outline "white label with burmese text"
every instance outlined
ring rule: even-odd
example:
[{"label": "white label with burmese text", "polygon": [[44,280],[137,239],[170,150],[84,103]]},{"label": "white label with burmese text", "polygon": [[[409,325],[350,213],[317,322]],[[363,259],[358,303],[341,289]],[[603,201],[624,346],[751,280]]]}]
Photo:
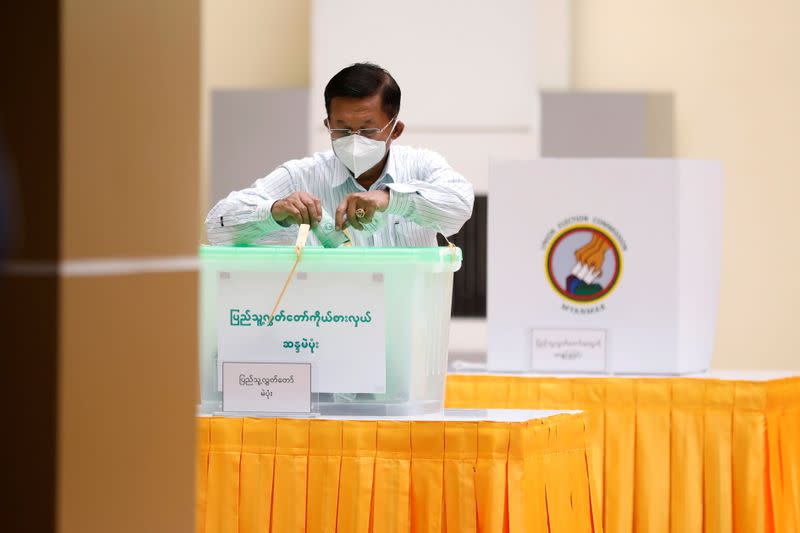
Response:
[{"label": "white label with burmese text", "polygon": [[268,363],[246,362],[224,362],[222,366],[223,398],[223,411],[230,412],[297,413],[311,413],[311,363]]},{"label": "white label with burmese text", "polygon": [[606,330],[577,329],[533,329],[532,370],[545,371],[603,372],[606,368]]},{"label": "white label with burmese text", "polygon": [[386,385],[386,342],[384,280],[383,274],[368,272],[302,272],[295,274],[274,315],[270,315],[275,300],[286,280],[286,274],[277,272],[221,271],[218,283],[217,320],[219,362],[313,362],[312,391],[327,393],[384,393]]}]

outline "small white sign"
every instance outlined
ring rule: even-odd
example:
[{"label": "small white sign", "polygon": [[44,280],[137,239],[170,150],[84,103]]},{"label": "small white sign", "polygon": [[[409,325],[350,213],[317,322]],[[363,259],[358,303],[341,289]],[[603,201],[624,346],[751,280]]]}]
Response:
[{"label": "small white sign", "polygon": [[217,320],[219,362],[313,362],[315,370],[312,380],[312,392],[335,393],[384,393],[386,385],[386,347],[384,278],[381,273],[361,272],[299,272],[291,282],[274,317],[270,316],[272,306],[286,279],[286,273],[272,272],[233,271],[221,273],[218,281]]},{"label": "small white sign", "polygon": [[598,372],[606,371],[606,330],[568,329],[534,329],[533,334],[532,361],[531,369],[541,371]]},{"label": "small white sign", "polygon": [[223,367],[223,411],[238,412],[289,413],[311,413],[311,363],[254,363],[224,362]]}]

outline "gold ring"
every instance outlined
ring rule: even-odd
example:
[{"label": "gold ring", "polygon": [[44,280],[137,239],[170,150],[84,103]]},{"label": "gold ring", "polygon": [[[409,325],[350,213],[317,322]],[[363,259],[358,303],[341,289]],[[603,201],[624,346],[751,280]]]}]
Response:
[{"label": "gold ring", "polygon": [[364,209],[362,208],[357,208],[355,211],[355,215],[357,219],[360,219],[365,217],[366,213]]}]

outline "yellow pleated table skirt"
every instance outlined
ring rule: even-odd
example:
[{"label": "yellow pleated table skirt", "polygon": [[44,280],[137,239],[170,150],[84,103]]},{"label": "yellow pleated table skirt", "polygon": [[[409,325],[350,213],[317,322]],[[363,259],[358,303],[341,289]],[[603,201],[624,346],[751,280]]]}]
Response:
[{"label": "yellow pleated table skirt", "polygon": [[198,418],[197,531],[205,533],[366,532],[587,532],[599,530],[593,526],[592,492],[586,442],[586,420],[582,414],[565,414],[521,423],[477,422],[340,421],[336,420],[223,418]]},{"label": "yellow pleated table skirt", "polygon": [[581,409],[587,417],[592,474],[599,482],[597,507],[606,532],[800,532],[800,377],[770,381],[734,381],[686,378],[554,378],[456,374],[448,376],[445,405],[450,408],[531,409]]}]

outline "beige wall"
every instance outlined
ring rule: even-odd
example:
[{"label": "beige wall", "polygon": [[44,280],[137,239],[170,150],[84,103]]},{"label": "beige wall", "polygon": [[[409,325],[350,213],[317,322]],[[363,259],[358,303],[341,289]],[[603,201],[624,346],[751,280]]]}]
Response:
[{"label": "beige wall", "polygon": [[206,88],[223,88],[304,87],[308,85],[309,59],[310,0],[202,0],[202,57],[203,83]]},{"label": "beige wall", "polygon": [[[274,88],[305,87],[309,86],[310,0],[202,0],[202,98],[201,102],[202,132],[201,148],[202,160],[202,186],[200,191],[201,221],[205,214],[204,210],[207,205],[208,184],[207,171],[209,167],[208,131],[209,103],[210,90],[220,88]],[[201,228],[201,240],[205,241],[205,230]]]},{"label": "beige wall", "polygon": [[671,90],[676,94],[676,149],[680,157],[721,159],[726,173],[722,289],[714,367],[800,369],[800,338],[796,334],[800,290],[797,203],[800,187],[798,152],[800,145],[800,30],[800,1],[776,0],[772,2],[712,0],[576,0],[574,14],[573,81],[577,89]]}]

